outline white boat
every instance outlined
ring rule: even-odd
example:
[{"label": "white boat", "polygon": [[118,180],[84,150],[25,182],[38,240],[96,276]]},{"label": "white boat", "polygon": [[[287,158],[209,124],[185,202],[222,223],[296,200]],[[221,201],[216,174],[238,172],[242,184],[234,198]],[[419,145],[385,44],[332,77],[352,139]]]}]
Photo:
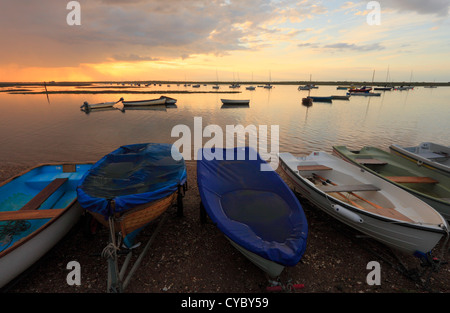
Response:
[{"label": "white boat", "polygon": [[375,175],[341,159],[323,152],[314,152],[305,157],[296,157],[289,153],[280,153],[280,159],[281,167],[295,184],[299,192],[312,203],[336,219],[390,247],[409,254],[426,253],[430,252],[448,231],[448,224],[440,214],[430,206],[404,190]]},{"label": "white boat", "polygon": [[139,106],[158,105],[164,104],[166,103],[166,99],[162,97],[161,98],[155,99],[146,100],[128,101],[122,101],[125,107],[128,106]]},{"label": "white boat", "polygon": [[242,100],[226,99],[221,99],[222,103],[226,105],[249,105],[250,100]]},{"label": "white boat", "polygon": [[105,102],[93,104],[89,104],[86,100],[80,108],[85,111],[89,111],[94,109],[111,108],[116,108],[120,109],[124,108],[120,106],[116,106],[116,104],[118,104],[123,101],[123,98],[120,98],[118,101],[114,102]]},{"label": "white boat", "polygon": [[393,144],[389,147],[391,152],[392,153],[403,157],[419,165],[423,165],[442,172],[446,174],[450,175],[450,147],[430,142],[422,142],[417,146],[407,147],[403,147],[397,144]]},{"label": "white boat", "polygon": [[161,96],[160,99],[164,98],[165,100],[165,104],[175,104],[177,101],[177,99],[165,96]]}]

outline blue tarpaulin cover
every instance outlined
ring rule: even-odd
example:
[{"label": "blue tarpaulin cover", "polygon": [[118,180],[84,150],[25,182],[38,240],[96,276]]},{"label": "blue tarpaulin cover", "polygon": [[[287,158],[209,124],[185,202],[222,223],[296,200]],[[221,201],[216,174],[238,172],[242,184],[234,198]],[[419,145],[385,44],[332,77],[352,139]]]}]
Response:
[{"label": "blue tarpaulin cover", "polygon": [[[306,217],[298,200],[290,189],[275,171],[261,171],[261,164],[265,163],[253,148],[247,148],[224,149],[220,148],[204,149],[199,150],[197,169],[197,178],[201,199],[206,211],[211,219],[224,234],[233,241],[244,248],[264,258],[286,266],[293,266],[299,262],[306,248],[308,227]],[[244,152],[245,159],[241,160],[238,154]],[[234,160],[230,160],[230,155],[234,156]]]},{"label": "blue tarpaulin cover", "polygon": [[[101,214],[107,218],[114,213],[124,212],[136,206],[167,197],[176,191],[186,180],[187,174],[184,160],[178,150],[170,144],[150,143],[123,146],[103,157],[82,178],[77,188],[78,200],[82,207],[89,211]],[[115,208],[113,213],[110,204],[110,200],[114,200]]]}]

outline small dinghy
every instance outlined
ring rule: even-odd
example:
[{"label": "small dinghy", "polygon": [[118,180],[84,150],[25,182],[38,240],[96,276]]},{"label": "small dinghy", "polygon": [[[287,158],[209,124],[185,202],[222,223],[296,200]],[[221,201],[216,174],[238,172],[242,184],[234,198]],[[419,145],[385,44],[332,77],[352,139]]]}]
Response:
[{"label": "small dinghy", "polygon": [[450,176],[427,167],[418,165],[404,158],[375,147],[366,146],[358,151],[352,151],[344,146],[333,146],[333,153],[339,157],[360,167],[406,190],[427,203],[435,209],[450,222]]},{"label": "small dinghy", "polygon": [[158,105],[162,105],[166,104],[166,97],[159,97],[161,98],[145,100],[127,101],[122,101],[122,102],[125,107],[130,106],[145,106]]},{"label": "small dinghy", "polygon": [[392,153],[405,158],[415,163],[420,166],[425,166],[442,172],[450,176],[450,147],[430,142],[421,142],[418,146],[406,147],[401,146],[397,144],[394,144],[389,147]]},{"label": "small dinghy", "polygon": [[37,261],[65,236],[79,219],[83,211],[77,202],[76,187],[79,181],[93,164],[50,164],[38,166],[6,181],[0,185],[0,289],[8,284]]},{"label": "small dinghy", "polygon": [[448,231],[448,225],[444,218],[433,208],[402,189],[367,171],[361,171],[360,168],[341,159],[323,152],[314,152],[304,157],[296,157],[289,153],[279,153],[281,167],[298,188],[299,192],[312,203],[336,219],[390,247],[409,254],[424,255],[431,251],[439,241]]},{"label": "small dinghy", "polygon": [[212,220],[235,248],[271,277],[278,277],[286,266],[295,266],[300,260],[305,250],[308,230],[307,221],[301,205],[293,193],[274,170],[261,171],[261,166],[269,166],[251,147],[230,149],[200,149],[197,167],[197,178],[202,204],[202,212],[206,212]]},{"label": "small dinghy", "polygon": [[[142,229],[162,215],[169,208],[174,204],[178,204],[179,215],[182,209],[181,196],[186,183],[187,174],[184,160],[176,148],[170,144],[145,143],[123,146],[105,156],[96,163],[82,179],[77,187],[78,201],[97,221],[110,229],[111,238],[111,244],[118,249],[125,248],[130,256],[135,243],[136,237]],[[118,270],[116,249],[112,249],[108,255],[109,274],[108,291],[115,292],[121,292],[128,283],[129,279],[122,280],[123,273],[127,265],[126,261],[119,277]],[[124,247],[115,243],[123,241]],[[118,240],[114,239],[117,233]],[[145,254],[145,248],[141,255]],[[137,262],[141,262],[141,256]]]},{"label": "small dinghy", "polygon": [[86,100],[80,108],[84,111],[86,112],[90,112],[91,110],[102,109],[117,109],[123,111],[124,106],[122,102],[123,102],[123,98],[120,98],[118,101],[114,102],[106,102],[93,104],[89,104]]},{"label": "small dinghy", "polygon": [[249,105],[250,100],[243,100],[235,99],[237,100],[231,99],[221,99],[221,100],[224,105]]}]

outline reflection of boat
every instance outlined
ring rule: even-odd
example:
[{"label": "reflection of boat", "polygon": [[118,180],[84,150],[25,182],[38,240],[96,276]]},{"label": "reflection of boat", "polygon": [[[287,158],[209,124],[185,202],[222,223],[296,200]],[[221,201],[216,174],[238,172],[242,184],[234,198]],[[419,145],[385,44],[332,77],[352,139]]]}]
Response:
[{"label": "reflection of boat", "polygon": [[90,168],[93,164],[51,164],[38,166],[6,181],[0,185],[0,201],[1,205],[0,220],[0,289],[9,283],[44,255],[58,242],[63,238],[79,219],[83,211],[77,202],[76,185],[86,171]]},{"label": "reflection of boat", "polygon": [[406,190],[430,205],[448,220],[450,220],[450,177],[444,174],[428,168],[424,166],[419,166],[401,157],[374,147],[365,147],[358,151],[351,151],[344,146],[333,146],[333,153],[342,158],[361,167],[362,168]]},{"label": "reflection of boat", "polygon": [[162,97],[161,98],[155,99],[146,100],[128,101],[122,101],[125,107],[128,106],[137,106],[156,105],[165,104],[166,102],[166,98]]},{"label": "reflection of boat", "polygon": [[350,96],[350,95],[343,96],[341,95],[335,95],[331,96],[332,100],[349,100]]},{"label": "reflection of boat", "polygon": [[118,101],[114,102],[106,102],[93,104],[89,104],[86,100],[80,108],[85,111],[88,111],[96,109],[110,108],[114,108],[123,109],[123,105],[122,107],[117,106],[116,108],[115,105],[118,104],[123,101],[123,98],[120,98]]},{"label": "reflection of boat", "polygon": [[430,142],[422,142],[417,146],[407,147],[403,147],[399,145],[394,144],[389,147],[392,153],[403,157],[419,165],[422,165],[434,169],[439,170],[450,175],[450,147]]},{"label": "reflection of boat", "polygon": [[309,98],[313,100],[315,102],[332,102],[332,96],[310,96],[306,97]]},{"label": "reflection of boat", "polygon": [[301,205],[290,189],[275,171],[261,168],[265,166],[270,167],[257,153],[254,149],[248,147],[229,149],[200,149],[197,167],[197,179],[201,201],[201,212],[202,222],[206,221],[206,213],[234,247],[271,277],[278,277],[286,266],[295,266],[300,260],[306,248],[308,228],[307,221]]},{"label": "reflection of boat", "polygon": [[305,157],[295,157],[289,153],[280,153],[281,167],[299,188],[297,188],[302,195],[325,212],[338,220],[359,231],[395,249],[411,254],[420,253],[424,255],[432,250],[447,231],[448,225],[442,216],[431,207],[404,190],[367,171],[361,171],[359,167],[324,152],[314,152]]},{"label": "reflection of boat", "polygon": [[249,105],[250,100],[242,100],[226,99],[221,99],[222,103],[228,105]]}]

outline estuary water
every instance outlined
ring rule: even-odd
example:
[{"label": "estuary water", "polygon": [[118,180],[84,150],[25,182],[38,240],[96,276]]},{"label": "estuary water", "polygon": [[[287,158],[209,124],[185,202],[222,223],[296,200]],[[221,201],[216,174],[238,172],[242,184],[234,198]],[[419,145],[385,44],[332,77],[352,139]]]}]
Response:
[{"label": "estuary water", "polygon": [[[213,85],[189,86],[168,84],[134,87],[130,90],[155,90],[157,94],[135,94],[119,93],[127,88],[116,89],[112,84],[98,85],[98,90],[119,90],[117,94],[49,94],[49,102],[45,94],[10,94],[11,86],[0,89],[0,122],[0,162],[7,164],[33,165],[46,162],[85,161],[95,161],[122,145],[147,142],[174,143],[181,140],[191,143],[192,158],[195,152],[194,136],[201,137],[203,145],[212,139],[226,143],[226,126],[236,126],[241,125],[249,131],[245,142],[235,137],[235,146],[247,145],[251,136],[258,138],[258,144],[267,144],[268,153],[278,137],[279,152],[290,152],[298,156],[321,150],[331,153],[333,145],[345,145],[352,149],[358,149],[367,145],[388,150],[389,144],[414,145],[424,141],[438,142],[450,146],[450,87],[427,88],[417,87],[411,90],[374,91],[382,94],[378,97],[351,96],[349,100],[334,100],[330,103],[314,102],[310,108],[302,105],[302,98],[308,95],[317,96],[346,95],[347,90],[339,90],[334,86],[321,86],[310,91],[298,90],[298,85],[273,85],[272,89],[257,87],[254,91],[246,90],[246,85],[233,89],[221,84],[218,92],[238,91],[238,93],[214,93]],[[159,106],[151,108],[120,111],[115,109],[85,113],[79,109],[85,100],[90,103],[117,101],[121,96],[126,100],[141,100],[158,98],[162,95],[177,98],[176,107]],[[249,107],[222,107],[221,98],[230,99],[249,99]],[[217,132],[207,137],[203,132],[209,124],[224,132]],[[81,89],[77,87],[47,86],[48,91]],[[190,134],[173,132],[180,128],[190,130]],[[38,86],[30,89],[41,92],[44,87]],[[266,128],[267,134],[261,133]],[[278,129],[278,133],[271,130]]]}]

